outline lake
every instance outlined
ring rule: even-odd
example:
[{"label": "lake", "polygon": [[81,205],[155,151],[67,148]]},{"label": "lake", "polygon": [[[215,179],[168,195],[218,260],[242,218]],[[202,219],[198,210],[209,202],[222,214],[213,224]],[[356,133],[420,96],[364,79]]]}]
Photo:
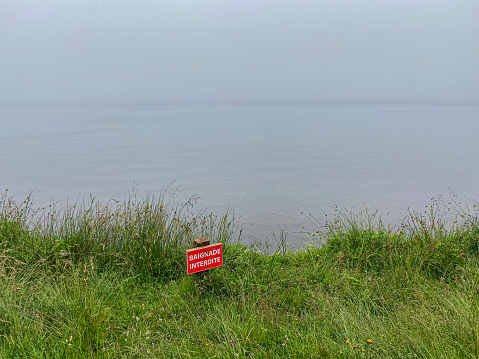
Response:
[{"label": "lake", "polygon": [[448,196],[450,188],[459,196],[476,199],[479,192],[479,106],[384,105],[266,105],[262,106],[176,105],[117,105],[5,107],[0,109],[0,188],[21,201],[32,191],[37,204],[47,203],[52,199],[59,202],[92,194],[103,201],[109,198],[123,199],[134,185],[142,197],[152,191],[156,193],[172,182],[179,187],[178,201],[196,194],[201,198],[193,209],[222,214],[229,208],[233,209],[238,224],[248,240],[265,239],[282,229],[288,232],[288,242],[299,243],[304,236],[300,231],[318,229],[310,220],[309,213],[321,224],[335,206],[359,211],[367,206],[388,214],[387,221],[393,224],[403,218],[409,208],[420,210],[440,195]]}]

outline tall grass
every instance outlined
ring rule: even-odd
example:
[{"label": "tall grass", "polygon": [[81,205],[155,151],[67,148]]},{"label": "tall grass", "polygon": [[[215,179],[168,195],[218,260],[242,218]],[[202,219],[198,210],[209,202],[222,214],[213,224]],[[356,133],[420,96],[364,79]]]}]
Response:
[{"label": "tall grass", "polygon": [[[313,234],[317,241],[294,251],[285,246],[284,233],[280,234],[281,249],[271,255],[261,254],[256,245],[251,248],[235,243],[234,225],[229,217],[192,212],[193,199],[176,205],[166,193],[141,199],[132,196],[121,203],[113,201],[103,204],[93,199],[86,203],[35,209],[30,199],[17,203],[4,194],[0,202],[0,357],[5,358],[410,358],[479,358],[479,227],[477,202],[435,201],[422,212],[413,212],[394,228],[383,224],[378,214],[366,210],[357,214],[338,210],[326,226]],[[196,237],[204,237],[225,243],[224,266],[213,270],[206,277],[186,276],[184,251]]]},{"label": "tall grass", "polygon": [[220,218],[211,214],[199,213],[195,215],[189,210],[197,200],[194,196],[179,204],[175,204],[173,198],[167,198],[167,192],[163,192],[157,197],[151,195],[143,199],[131,196],[122,203],[112,200],[104,204],[91,197],[89,201],[61,207],[53,204],[45,208],[35,209],[30,197],[18,204],[5,194],[0,199],[0,217],[1,239],[4,250],[14,255],[15,259],[25,263],[43,263],[48,266],[77,265],[81,263],[95,263],[99,270],[105,270],[111,268],[120,268],[134,276],[159,278],[160,279],[174,278],[183,272],[185,259],[184,250],[190,246],[194,238],[205,236],[223,242],[227,241],[233,229],[233,224],[226,215]]}]

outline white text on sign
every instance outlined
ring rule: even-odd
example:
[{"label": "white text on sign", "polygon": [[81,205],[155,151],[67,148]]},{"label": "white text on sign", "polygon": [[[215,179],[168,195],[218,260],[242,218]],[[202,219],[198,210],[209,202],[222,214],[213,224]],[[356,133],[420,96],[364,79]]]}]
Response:
[{"label": "white text on sign", "polygon": [[192,249],[186,251],[187,261],[187,274],[191,274],[214,268],[218,267],[223,265],[223,244],[221,243],[211,245]]}]

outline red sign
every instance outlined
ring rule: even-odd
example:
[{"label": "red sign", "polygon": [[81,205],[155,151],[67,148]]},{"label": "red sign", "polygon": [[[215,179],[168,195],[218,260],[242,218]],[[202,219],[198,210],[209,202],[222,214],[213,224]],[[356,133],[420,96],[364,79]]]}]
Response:
[{"label": "red sign", "polygon": [[196,248],[192,249],[186,251],[187,263],[187,274],[191,274],[207,270],[213,268],[223,266],[223,244],[221,243]]}]

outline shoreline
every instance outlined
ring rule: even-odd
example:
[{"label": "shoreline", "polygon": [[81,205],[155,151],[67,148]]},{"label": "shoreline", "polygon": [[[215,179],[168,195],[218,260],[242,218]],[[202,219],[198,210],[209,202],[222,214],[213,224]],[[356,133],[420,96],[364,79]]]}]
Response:
[{"label": "shoreline", "polygon": [[[0,289],[3,295],[0,305],[0,349],[5,358],[24,357],[77,358],[183,358],[324,358],[360,357],[371,358],[426,357],[460,358],[477,355],[479,350],[479,308],[476,297],[479,292],[479,225],[477,203],[463,207],[451,205],[457,216],[447,217],[443,207],[432,207],[425,213],[412,215],[409,222],[395,232],[370,218],[348,217],[341,212],[313,237],[321,238],[326,243],[313,242],[295,251],[283,246],[268,256],[258,242],[248,247],[235,243],[234,226],[227,216],[206,215],[194,217],[183,207],[171,207],[161,195],[156,198],[133,200],[114,210],[98,202],[89,207],[35,212],[27,202],[16,203],[3,196],[0,201]],[[186,275],[185,251],[197,237],[208,237],[211,243],[224,243],[224,265],[203,276]]]}]

